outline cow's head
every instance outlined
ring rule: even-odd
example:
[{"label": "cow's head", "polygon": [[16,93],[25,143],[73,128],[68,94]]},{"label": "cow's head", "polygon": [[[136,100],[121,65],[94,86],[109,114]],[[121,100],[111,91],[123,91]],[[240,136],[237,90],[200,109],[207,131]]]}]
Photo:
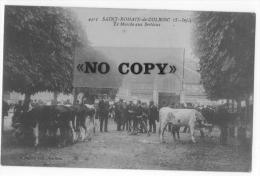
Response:
[{"label": "cow's head", "polygon": [[204,116],[199,112],[197,112],[196,115],[196,123],[198,127],[202,128],[212,126],[212,124],[209,124]]},{"label": "cow's head", "polygon": [[211,136],[212,128],[213,130],[213,125],[209,123],[208,122],[204,116],[199,112],[198,113],[196,116],[196,123],[197,127],[201,128],[202,130],[203,128],[204,134],[205,132],[207,136]]},{"label": "cow's head", "polygon": [[200,124],[204,121],[205,121],[204,115],[203,117],[201,113],[197,111],[195,115],[196,117],[196,122]]}]

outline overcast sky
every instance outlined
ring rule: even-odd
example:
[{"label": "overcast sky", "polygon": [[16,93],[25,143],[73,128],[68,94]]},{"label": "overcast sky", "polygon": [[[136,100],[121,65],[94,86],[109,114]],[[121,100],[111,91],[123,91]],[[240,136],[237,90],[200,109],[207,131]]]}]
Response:
[{"label": "overcast sky", "polygon": [[[96,49],[109,58],[118,62],[121,62],[129,59],[133,62],[139,59],[148,59],[152,60],[165,58],[171,64],[176,65],[179,71],[177,74],[182,78],[182,74],[183,52],[186,59],[185,69],[193,72],[188,72],[198,75],[196,71],[189,67],[189,60],[193,60],[191,53],[191,36],[193,21],[192,16],[192,12],[188,11],[151,10],[140,10],[118,9],[83,8],[72,8],[82,25],[86,33],[91,46],[96,47]],[[140,17],[141,19],[146,18],[170,18],[170,22],[153,22],[159,24],[161,26],[144,26],[140,27],[126,26],[114,26],[112,21],[104,21],[101,19],[110,17],[134,17],[132,18]],[[98,21],[89,21],[90,18],[98,18]],[[191,19],[191,22],[186,22],[182,21],[183,18],[187,20]],[[92,82],[88,80],[81,81],[78,82]],[[176,17],[179,21],[177,22],[173,22]],[[84,77],[84,79],[90,79],[90,77]],[[144,47],[148,49],[137,49]],[[124,22],[130,23],[128,20]],[[120,49],[117,47],[125,47]],[[98,78],[94,78],[94,80],[98,80]],[[144,25],[144,22],[140,22]],[[106,82],[104,79],[102,82]]]},{"label": "overcast sky", "polygon": [[116,16],[117,17],[155,17],[178,18],[191,18],[193,13],[186,11],[179,11],[145,10],[137,10],[115,9],[105,9],[83,8],[73,8],[72,10],[75,12],[82,24],[87,34],[88,39],[92,46],[104,46],[129,47],[127,46],[136,47],[170,47],[185,48],[188,52],[190,48],[190,43],[191,29],[192,23],[184,23],[180,22],[174,23],[173,22],[167,23],[161,23],[161,27],[115,27],[112,22],[89,22],[88,19],[92,17],[101,19],[104,17]]}]

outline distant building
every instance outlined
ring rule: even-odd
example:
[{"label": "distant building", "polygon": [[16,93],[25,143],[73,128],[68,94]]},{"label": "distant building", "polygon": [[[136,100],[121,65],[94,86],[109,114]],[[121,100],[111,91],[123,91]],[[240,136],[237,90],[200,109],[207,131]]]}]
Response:
[{"label": "distant building", "polygon": [[95,47],[95,49],[104,55],[108,59],[119,64],[123,62],[129,63],[133,63],[137,62],[142,64],[146,62],[153,63],[166,63],[171,64],[176,66],[177,68],[176,72],[173,74],[158,75],[158,67],[150,73],[152,74],[145,75],[141,73],[137,75],[131,74],[125,75],[123,78],[122,84],[118,91],[117,98],[121,99],[130,100],[141,100],[147,102],[152,100],[157,104],[161,101],[161,97],[172,97],[168,101],[171,99],[176,99],[180,100],[180,95],[182,90],[183,80],[183,76],[184,52],[185,52],[184,48],[162,48],[140,47]]},{"label": "distant building", "polygon": [[156,74],[146,75],[140,74],[136,75],[130,74],[125,76],[117,95],[117,99],[134,100],[141,100],[146,102],[153,101],[160,106],[165,106],[169,104],[183,103],[204,104],[209,104],[216,103],[207,99],[203,86],[200,83],[200,75],[197,70],[199,69],[198,59],[194,58],[185,58],[185,50],[182,48],[163,48],[129,47],[95,47],[100,52],[107,58],[114,61],[121,62],[128,62],[132,63],[137,61],[141,63],[145,62],[162,63],[170,63],[176,65],[177,69],[177,72],[173,74],[160,75]]}]

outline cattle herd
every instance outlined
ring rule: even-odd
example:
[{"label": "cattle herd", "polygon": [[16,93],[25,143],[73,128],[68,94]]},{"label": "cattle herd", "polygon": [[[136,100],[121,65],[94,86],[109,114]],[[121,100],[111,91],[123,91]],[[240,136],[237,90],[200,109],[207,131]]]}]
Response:
[{"label": "cattle herd", "polygon": [[[108,118],[112,118],[117,124],[116,130],[119,131],[125,130],[132,135],[140,133],[145,133],[149,136],[151,132],[156,133],[156,121],[159,122],[159,131],[160,141],[164,142],[163,137],[165,130],[170,130],[175,141],[175,133],[179,138],[179,133],[180,127],[188,128],[190,132],[192,141],[195,142],[194,132],[196,128],[200,131],[202,138],[204,135],[203,129],[207,128],[210,132],[214,125],[220,125],[225,123],[224,113],[217,113],[216,110],[210,107],[196,108],[170,107],[170,106],[159,108],[151,101],[149,105],[140,101],[136,103],[120,100],[116,102],[109,102],[101,98],[98,103],[91,105],[77,102],[75,105],[70,104],[46,105],[38,105],[25,111],[19,104],[14,107],[14,113],[12,119],[12,125],[14,129],[14,134],[15,138],[21,141],[28,139],[32,145],[37,146],[52,139],[60,146],[65,146],[80,141],[91,139],[90,132],[91,130],[95,134],[95,119],[98,119],[100,123],[99,127],[100,132],[108,132]],[[3,112],[9,109],[4,101],[3,108]]]},{"label": "cattle herd", "polygon": [[19,111],[17,107],[13,117],[13,126],[15,129],[14,136],[18,139],[22,140],[31,136],[33,140],[33,145],[38,146],[42,141],[40,140],[46,140],[50,137],[57,137],[57,134],[59,134],[57,140],[59,145],[63,146],[69,143],[73,143],[79,140],[84,140],[88,137],[87,134],[87,129],[90,125],[88,124],[94,124],[95,109],[92,105],[78,104],[76,105],[67,106],[63,105],[45,105],[37,106],[28,111],[24,112]]}]

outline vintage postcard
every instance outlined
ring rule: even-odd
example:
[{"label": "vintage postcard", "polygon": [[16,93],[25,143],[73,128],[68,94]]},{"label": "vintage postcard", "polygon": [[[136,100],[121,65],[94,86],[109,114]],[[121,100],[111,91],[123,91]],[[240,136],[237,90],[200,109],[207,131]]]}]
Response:
[{"label": "vintage postcard", "polygon": [[252,147],[253,125],[255,39],[256,13],[235,12],[126,9],[103,8],[5,5],[4,10],[4,37],[2,119],[1,166],[32,166],[121,169],[164,170],[252,172]]}]

